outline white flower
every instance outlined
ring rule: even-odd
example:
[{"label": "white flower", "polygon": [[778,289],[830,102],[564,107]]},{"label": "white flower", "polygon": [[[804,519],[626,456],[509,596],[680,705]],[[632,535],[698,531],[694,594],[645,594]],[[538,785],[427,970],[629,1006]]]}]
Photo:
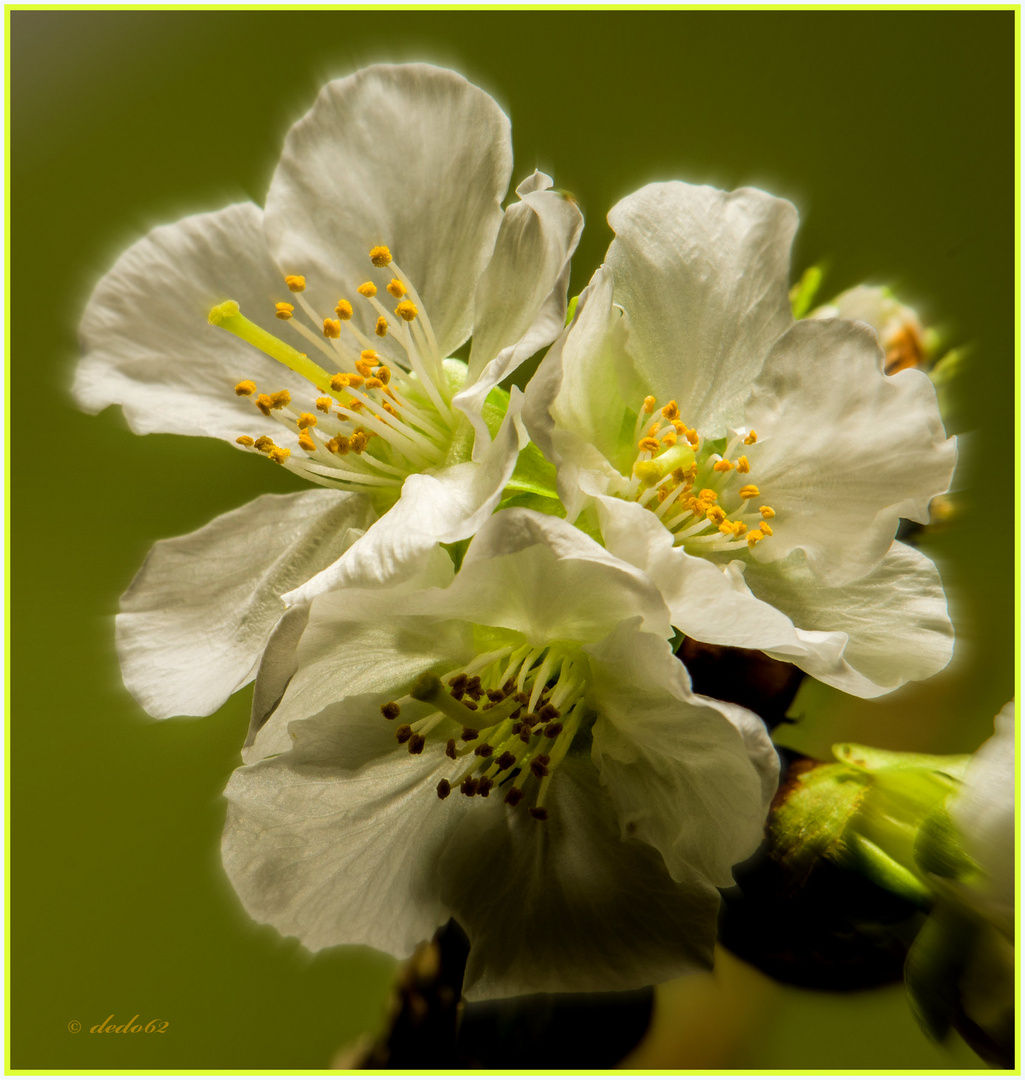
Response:
[{"label": "white flower", "polygon": [[[85,354],[75,380],[75,399],[89,412],[120,403],[134,431],[214,436],[269,458],[314,483],[346,492],[295,495],[254,503],[189,536],[157,546],[127,595],[118,633],[126,684],[153,716],[211,712],[250,678],[264,641],[284,608],[279,597],[331,566],[327,581],[344,585],[350,564],[335,562],[355,537],[400,498],[391,535],[400,555],[470,536],[499,501],[519,451],[518,400],[494,388],[517,364],[552,341],[563,326],[569,265],[583,223],[576,204],[551,190],[551,180],[537,171],[517,188],[518,201],[502,211],[513,165],[509,121],[492,98],[453,72],[425,65],[375,66],[326,85],[310,113],[290,130],[263,209],[246,203],[156,229],[128,250],[96,288],[81,325]],[[449,357],[472,334],[468,365]]]},{"label": "white flower", "polygon": [[929,356],[926,333],[915,310],[899,302],[888,288],[879,286],[859,285],[840,294],[827,304],[811,312],[809,318],[822,319],[836,318],[867,323],[875,331],[884,353],[884,370],[888,375],[906,368],[920,366]]},{"label": "white flower", "polygon": [[968,883],[971,905],[1008,938],[1014,939],[1015,885],[1015,824],[1017,818],[1015,804],[1015,705],[1010,701],[995,718],[995,732],[971,758],[961,787],[948,806],[952,821],[959,834],[964,852],[979,870]]},{"label": "white flower", "polygon": [[954,440],[946,438],[928,377],[911,369],[886,377],[874,333],[865,325],[841,321],[793,320],[788,299],[788,258],[797,215],[791,204],[752,189],[727,193],[680,183],[652,184],[620,202],[608,216],[616,235],[606,261],[581,298],[573,323],[549,353],[527,391],[524,416],[533,439],[558,467],[559,491],[572,519],[593,507],[608,550],[646,570],[664,594],[675,626],[699,641],[762,650],[848,692],[870,697],[939,671],[951,657],[952,630],[938,573],[927,557],[893,538],[900,517],[926,522],[931,497],[947,489],[955,457]]},{"label": "white flower", "polygon": [[315,597],[300,637],[282,633],[269,647],[257,682],[254,730],[243,767],[231,778],[223,864],[250,915],[315,949],[360,942],[402,957],[453,916],[472,942],[464,987],[470,997],[638,987],[711,962],[718,888],[732,883],[731,867],[756,849],[778,777],[778,762],[763,725],[747,710],[693,695],[685,669],[671,654],[669,614],[650,581],[559,518],[510,509],[491,518],[472,541],[457,575],[443,551],[412,581],[400,573],[393,587],[349,588]]}]

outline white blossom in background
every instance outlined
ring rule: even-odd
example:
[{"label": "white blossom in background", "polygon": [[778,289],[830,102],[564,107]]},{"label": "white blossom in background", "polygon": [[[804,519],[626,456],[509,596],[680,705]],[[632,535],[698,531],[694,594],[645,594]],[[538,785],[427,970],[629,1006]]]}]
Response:
[{"label": "white blossom in background", "polygon": [[[313,108],[289,133],[263,209],[243,203],[156,229],[125,252],[96,288],[81,323],[84,351],[73,388],[79,405],[92,412],[120,403],[133,431],[212,436],[272,461],[321,487],[320,491],[260,499],[190,535],[157,545],[125,597],[117,635],[126,685],[153,716],[211,713],[252,676],[264,642],[285,609],[280,597],[331,567],[326,581],[342,585],[351,571],[366,576],[355,541],[385,511],[395,519],[388,534],[397,559],[470,536],[498,503],[520,450],[519,398],[494,389],[520,362],[551,342],[563,327],[570,259],[583,225],[578,208],[537,171],[520,184],[509,208],[502,210],[513,167],[509,120],[491,97],[453,72],[425,65],[374,66],[325,86]],[[468,364],[450,357],[472,335]]]},{"label": "white blossom in background", "polygon": [[929,358],[930,350],[927,332],[923,328],[917,312],[912,308],[898,301],[890,289],[880,286],[858,285],[841,293],[827,304],[821,306],[810,313],[809,318],[830,319],[836,318],[867,323],[875,331],[884,355],[884,371],[889,375],[908,367],[919,367]]},{"label": "white blossom in background", "polygon": [[648,572],[665,597],[675,626],[698,641],[762,650],[848,692],[868,698],[938,672],[951,658],[953,635],[939,574],[930,558],[893,538],[901,517],[927,522],[930,498],[947,489],[955,459],[928,377],[910,368],[887,377],[875,333],[866,325],[839,320],[793,320],[788,294],[789,250],[798,219],[792,204],[751,188],[728,193],[676,182],[649,185],[620,202],[608,216],[616,236],[564,335],[556,342],[528,387],[524,415],[531,437],[558,468],[558,488],[571,518],[599,531],[610,552]]},{"label": "white blossom in background", "polygon": [[648,578],[557,517],[506,509],[489,519],[471,542],[458,574],[443,550],[413,578],[396,566],[395,585],[358,586],[315,596],[298,635],[280,631],[269,646],[256,685],[257,717],[244,760],[229,783],[223,863],[249,914],[314,949],[359,942],[402,957],[453,916],[471,939],[464,990],[470,1000],[543,991],[598,991],[644,986],[711,963],[719,888],[732,884],[731,867],[756,850],[778,778],[778,761],[763,724],[745,709],[694,695],[685,669],[672,654],[669,612]]}]

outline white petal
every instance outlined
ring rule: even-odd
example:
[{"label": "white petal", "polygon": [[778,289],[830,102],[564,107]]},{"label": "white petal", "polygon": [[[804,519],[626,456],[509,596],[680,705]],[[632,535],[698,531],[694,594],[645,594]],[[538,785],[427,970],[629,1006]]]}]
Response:
[{"label": "white petal", "polygon": [[674,182],[648,185],[615,205],[607,219],[617,235],[606,258],[615,280],[616,299],[631,317],[630,349],[657,400],[677,399],[685,421],[707,437],[716,437],[738,422],[751,383],[772,344],[793,322],[788,295],[789,252],[798,217],[792,204],[751,188],[730,193]]},{"label": "white petal", "polygon": [[1015,899],[1015,825],[1017,818],[1015,807],[1015,715],[1013,702],[1005,706],[995,721],[995,734],[972,756],[962,787],[950,804],[950,814],[963,838],[966,852],[977,862],[983,875],[984,904],[991,918],[1009,934],[1013,934],[1013,918]]},{"label": "white petal", "polygon": [[621,840],[614,812],[589,761],[569,757],[554,774],[546,804],[549,820],[538,823],[521,806],[514,811],[502,803],[499,788],[485,801],[477,798],[453,835],[440,866],[443,899],[470,937],[471,945],[463,989],[470,1001],[530,993],[626,990],[664,981],[697,968],[710,968],[719,895],[703,881],[673,882],[656,850],[636,840]]},{"label": "white petal", "polygon": [[520,392],[514,388],[506,416],[494,440],[487,445],[480,462],[465,462],[440,470],[435,474],[413,474],[405,481],[399,501],[343,557],[287,597],[288,603],[297,603],[332,589],[392,584],[421,572],[428,561],[437,557],[439,543],[453,543],[475,534],[493,512],[513,471],[520,446]]},{"label": "white petal", "polygon": [[157,228],[126,251],[98,285],[86,309],[80,330],[85,355],[75,375],[74,394],[80,407],[94,413],[111,404],[121,404],[131,428],[138,433],[167,432],[218,437],[233,442],[240,433],[256,437],[275,427],[258,412],[250,399],[234,394],[234,386],[245,378],[255,381],[260,392],[284,389],[309,395],[312,388],[281,364],[231,334],[208,323],[210,308],[228,299],[238,301],[244,316],[287,339],[274,315],[274,301],[289,297],[281,274],[268,253],[262,230],[262,212],[252,204],[237,204],[215,213],[190,216],[173,225]]},{"label": "white petal", "polygon": [[779,763],[763,723],[742,708],[724,709],[720,703],[691,694],[685,668],[673,655],[668,643],[624,626],[592,652],[593,690],[598,717],[593,729],[593,757],[615,805],[624,836],[634,836],[653,845],[662,855],[671,875],[678,881],[700,880],[722,888],[733,884],[732,867],[752,854],[762,839],[766,815],[778,781]]},{"label": "white petal", "polygon": [[264,495],[189,535],[156,543],[122,600],[117,622],[118,649],[126,686],[149,713],[159,719],[177,715],[208,715],[253,677],[259,657],[274,625],[286,610],[281,596],[331,563],[375,517],[364,498],[348,493],[311,491],[287,495]]},{"label": "white petal", "polygon": [[575,202],[560,193],[549,190],[552,180],[543,174],[535,173],[531,185],[526,182],[517,189],[522,199],[507,209],[496,241],[495,252],[477,288],[472,345],[466,387],[453,402],[465,411],[477,428],[478,442],[487,440],[487,430],[479,413],[487,394],[525,360],[553,342],[565,325],[570,258],[578,242],[584,220]]},{"label": "white petal", "polygon": [[437,600],[436,609],[454,616],[461,610],[471,612],[475,622],[518,630],[538,645],[560,640],[597,641],[624,619],[641,618],[645,628],[666,638],[672,635],[667,611],[658,592],[640,571],[611,555],[587,535],[559,518],[524,509],[507,509],[493,516],[472,540],[453,588]]},{"label": "white petal", "polygon": [[373,66],[326,85],[309,113],[290,130],[266,200],[266,227],[271,249],[286,272],[306,275],[309,295],[317,310],[330,315],[339,297],[351,299],[359,317],[372,324],[377,314],[352,291],[368,278],[383,287],[391,277],[389,269],[375,271],[367,255],[372,247],[386,244],[422,299],[445,356],[470,335],[474,292],[491,255],[502,216],[500,205],[508,189],[512,164],[510,122],[492,98],[454,72],[423,64]]},{"label": "white petal", "polygon": [[395,741],[392,724],[380,715],[378,697],[355,698],[311,721],[292,726],[296,746],[290,752],[235,771],[225,792],[229,805],[222,848],[223,866],[249,914],[314,950],[349,943],[366,944],[403,957],[447,919],[449,912],[440,900],[436,874],[437,857],[469,800],[440,800],[434,790],[439,779],[450,774],[452,765],[440,746],[428,746],[420,756],[409,755]]},{"label": "white petal", "polygon": [[759,442],[748,449],[752,478],[761,490],[761,497],[776,510],[773,539],[755,548],[754,559],[765,562],[782,558],[798,547],[807,552],[812,570],[836,585],[864,575],[886,554],[901,517],[928,522],[930,498],[948,489],[956,455],[955,440],[946,438],[931,381],[922,372],[907,369],[889,377],[882,374],[882,354],[870,328],[857,322],[805,320],[792,328],[773,349],[753,389],[746,409],[747,423],[759,433]]},{"label": "white petal", "polygon": [[673,545],[673,536],[650,510],[636,503],[612,497],[596,497],[603,538],[609,551],[643,570],[661,592],[672,617],[672,623],[688,636],[705,642],[736,647],[789,651],[793,660],[804,652],[790,619],[754,596],[737,574],[702,557],[690,555],[681,547]]}]

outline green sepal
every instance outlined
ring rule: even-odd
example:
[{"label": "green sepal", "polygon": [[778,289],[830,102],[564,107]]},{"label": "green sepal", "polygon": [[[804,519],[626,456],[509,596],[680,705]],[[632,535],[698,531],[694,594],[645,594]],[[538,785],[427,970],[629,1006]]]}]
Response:
[{"label": "green sepal", "polygon": [[790,289],[789,296],[793,315],[795,319],[802,319],[810,309],[824,278],[824,268],[820,265],[815,265],[806,269],[797,283]]},{"label": "green sepal", "polygon": [[521,493],[529,493],[559,502],[556,480],[556,469],[544,456],[536,445],[530,441],[519,453],[514,470],[506,486],[504,494],[508,496]]},{"label": "green sepal", "polygon": [[977,872],[977,867],[973,860],[964,852],[959,834],[945,808],[941,807],[924,821],[915,838],[914,855],[916,862],[923,872],[951,879],[962,879]]},{"label": "green sepal", "polygon": [[833,745],[832,752],[838,761],[873,774],[884,771],[901,770],[924,770],[958,781],[962,780],[972,755],[933,755],[880,749],[852,743],[841,743]]},{"label": "green sepal", "polygon": [[848,835],[849,846],[846,851],[844,860],[852,869],[856,869],[876,884],[926,910],[931,906],[932,894],[919,878],[886,853],[883,849],[859,833],[851,831]]}]

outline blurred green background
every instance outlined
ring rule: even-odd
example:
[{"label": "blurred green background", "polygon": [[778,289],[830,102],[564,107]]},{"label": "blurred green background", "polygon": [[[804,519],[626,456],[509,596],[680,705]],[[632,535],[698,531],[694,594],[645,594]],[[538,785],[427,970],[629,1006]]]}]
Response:
[{"label": "blurred green background", "polygon": [[[805,693],[791,743],[822,754],[836,737],[907,749],[972,750],[989,734],[993,714],[1013,694],[1015,497],[1014,12],[310,11],[125,12],[15,11],[10,14],[10,397],[11,481],[10,953],[10,1066],[21,1069],[323,1068],[338,1047],[379,1022],[392,963],[361,949],[311,955],[244,917],[219,868],[222,789],[238,758],[247,721],[248,691],[210,719],[150,723],[120,684],[112,640],[117,599],[155,540],[188,532],[265,491],[294,487],[289,474],[210,440],[131,435],[115,409],[95,419],[76,413],[69,398],[78,320],[93,285],[121,251],[150,227],[245,197],[262,202],[286,128],[308,108],[322,82],[373,61],[425,59],[455,67],[493,93],[513,118],[517,180],[539,165],[577,195],[588,219],[572,282],[579,292],[612,238],[603,217],[616,200],[650,180],[677,178],[731,187],[752,183],[796,201],[802,216],[794,266],[829,259],[825,296],[863,280],[891,283],[975,356],[958,389],[971,436],[963,456],[968,512],[926,546],[945,572],[960,643],[954,665],[936,680],[870,704],[829,692]],[[683,986],[660,997],[661,1039],[644,1062],[649,1068],[970,1068],[977,1060],[962,1046],[934,1048],[917,1031],[899,989],[846,997],[786,990],[730,965],[697,1022]],[[92,1036],[90,1025],[136,1015],[170,1021],[167,1034]]]}]

